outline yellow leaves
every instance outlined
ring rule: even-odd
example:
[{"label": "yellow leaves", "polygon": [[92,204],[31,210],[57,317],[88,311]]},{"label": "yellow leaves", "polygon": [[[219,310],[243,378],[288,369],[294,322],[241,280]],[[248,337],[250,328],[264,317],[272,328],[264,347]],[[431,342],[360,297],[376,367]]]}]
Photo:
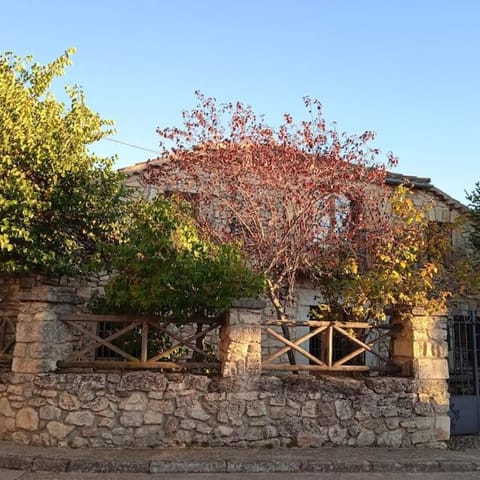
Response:
[{"label": "yellow leaves", "polygon": [[383,262],[384,263],[392,263],[393,259],[394,258],[390,255],[388,255],[380,253],[378,256],[379,260]]},{"label": "yellow leaves", "polygon": [[[345,260],[333,275],[326,278],[322,295],[330,300],[332,309],[340,310],[350,318],[380,318],[385,309],[396,309],[402,312],[407,312],[415,306],[421,306],[432,311],[443,307],[452,290],[449,274],[442,262],[451,247],[448,234],[445,241],[438,234],[431,240],[428,220],[425,210],[417,207],[411,197],[408,189],[402,186],[395,190],[391,198],[392,227],[387,238],[378,241],[367,254],[367,266],[363,269],[355,268],[362,263]],[[480,289],[480,281],[476,282]]]},{"label": "yellow leaves", "polygon": [[395,282],[401,279],[402,277],[400,273],[398,271],[394,270],[390,272],[389,279],[394,281]]},{"label": "yellow leaves", "polygon": [[423,277],[427,277],[432,278],[438,273],[438,268],[435,264],[431,263],[426,263],[422,269],[421,269],[420,273]]},{"label": "yellow leaves", "polygon": [[172,243],[177,250],[182,250],[191,251],[194,245],[198,244],[199,240],[197,232],[192,228],[188,225],[181,225],[172,231],[170,235],[170,239]]},{"label": "yellow leaves", "polygon": [[390,200],[392,212],[408,226],[416,225],[423,226],[427,224],[427,219],[425,210],[417,207],[414,203],[410,195],[410,191],[405,185],[399,185],[394,191]]},{"label": "yellow leaves", "polygon": [[0,251],[5,251],[10,252],[12,251],[14,247],[9,241],[9,236],[6,234],[0,234]]},{"label": "yellow leaves", "polygon": [[310,315],[312,320],[319,320],[319,321],[329,317],[332,311],[331,307],[329,304],[325,303],[320,303],[316,308],[312,310]]},{"label": "yellow leaves", "polygon": [[344,267],[344,272],[345,274],[356,275],[358,274],[358,263],[352,258],[350,258],[346,263]]}]

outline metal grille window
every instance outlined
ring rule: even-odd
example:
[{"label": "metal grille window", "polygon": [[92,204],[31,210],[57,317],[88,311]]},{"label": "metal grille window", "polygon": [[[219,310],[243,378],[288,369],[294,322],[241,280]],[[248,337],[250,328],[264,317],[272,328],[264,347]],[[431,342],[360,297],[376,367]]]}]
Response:
[{"label": "metal grille window", "polygon": [[[109,337],[118,331],[119,327],[115,324],[111,322],[102,322],[98,324],[98,336],[104,339]],[[103,345],[101,345],[96,351],[96,359],[115,360],[120,359],[120,356],[114,351]]]},{"label": "metal grille window", "polygon": [[478,324],[476,315],[472,312],[468,314],[455,315],[450,319],[448,324],[449,364],[450,378],[449,382],[450,392],[453,395],[475,395],[477,387],[476,383],[478,374],[479,360],[480,331]]},{"label": "metal grille window", "polygon": [[451,434],[478,434],[480,430],[480,394],[479,390],[480,328],[477,313],[473,311],[468,313],[453,315],[448,322],[448,342],[449,350],[448,355],[449,373],[450,409],[449,413],[451,420]]}]

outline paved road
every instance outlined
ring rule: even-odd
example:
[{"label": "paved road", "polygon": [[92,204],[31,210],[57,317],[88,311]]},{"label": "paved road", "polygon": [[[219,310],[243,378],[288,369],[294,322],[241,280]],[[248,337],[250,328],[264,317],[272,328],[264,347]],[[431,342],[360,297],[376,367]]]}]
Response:
[{"label": "paved road", "polygon": [[26,472],[0,469],[0,480],[292,480],[293,477],[297,480],[460,480],[480,480],[480,472],[429,473],[370,473],[366,472],[358,473],[255,473],[227,474],[223,473],[215,474],[109,474],[34,472]]}]

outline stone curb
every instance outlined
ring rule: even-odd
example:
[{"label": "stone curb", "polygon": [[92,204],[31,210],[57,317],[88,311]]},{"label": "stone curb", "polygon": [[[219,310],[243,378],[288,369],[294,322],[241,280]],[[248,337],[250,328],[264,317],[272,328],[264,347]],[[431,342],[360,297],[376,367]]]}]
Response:
[{"label": "stone curb", "polygon": [[370,461],[354,462],[317,461],[309,459],[301,460],[293,458],[289,460],[281,460],[275,459],[258,461],[238,460],[229,459],[223,460],[210,460],[206,457],[205,461],[191,460],[178,461],[167,459],[161,461],[157,460],[139,461],[105,460],[92,460],[85,458],[72,458],[67,455],[60,457],[13,455],[0,453],[0,468],[5,469],[30,471],[57,472],[108,473],[237,473],[314,472],[346,473],[351,472],[373,472],[377,473],[392,472],[420,473],[425,472],[431,473],[440,472],[467,472],[480,471],[480,464],[471,461],[453,460],[425,461],[398,461],[394,462],[382,461],[374,462]]}]

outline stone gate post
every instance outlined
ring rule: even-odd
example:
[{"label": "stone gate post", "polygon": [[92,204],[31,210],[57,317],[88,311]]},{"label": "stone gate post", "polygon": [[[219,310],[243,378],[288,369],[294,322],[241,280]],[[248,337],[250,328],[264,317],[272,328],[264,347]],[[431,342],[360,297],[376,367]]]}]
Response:
[{"label": "stone gate post", "polygon": [[16,329],[16,341],[13,353],[12,372],[19,373],[44,373],[54,371],[58,360],[65,360],[73,349],[73,338],[67,326],[58,319],[63,314],[73,313],[76,306],[84,301],[76,295],[77,290],[75,287],[61,284],[60,280],[49,282],[44,279],[29,277],[23,279],[18,296],[18,309]]},{"label": "stone gate post", "polygon": [[450,436],[450,419],[448,415],[449,407],[448,379],[449,375],[447,358],[448,354],[447,335],[447,313],[427,314],[423,309],[415,308],[410,319],[402,322],[402,331],[394,336],[392,354],[394,363],[402,367],[402,373],[407,376],[413,377],[416,381],[419,403],[416,408],[418,414],[431,418],[434,422],[433,428],[435,436],[435,440],[440,441],[448,440]]},{"label": "stone gate post", "polygon": [[225,325],[221,327],[220,338],[221,343],[220,348],[221,374],[223,377],[242,376],[253,376],[261,374],[261,327],[262,311],[265,306],[263,302],[253,299],[241,299],[236,301],[231,308]]}]

